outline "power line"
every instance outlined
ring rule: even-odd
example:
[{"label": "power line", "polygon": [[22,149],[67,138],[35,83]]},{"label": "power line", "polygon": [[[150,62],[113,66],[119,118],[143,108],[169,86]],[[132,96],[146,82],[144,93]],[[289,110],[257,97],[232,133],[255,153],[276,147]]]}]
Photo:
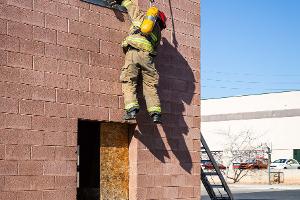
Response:
[{"label": "power line", "polygon": [[207,70],[201,70],[202,74],[205,73],[211,73],[225,75],[229,75],[240,76],[238,75],[247,76],[262,76],[266,77],[264,76],[275,77],[300,77],[300,74],[266,74],[250,73],[246,72],[246,73],[233,72],[223,71]]},{"label": "power line", "polygon": [[[235,87],[219,86],[211,86],[203,85],[200,87],[205,88],[213,88],[222,89],[237,90],[253,90],[253,88],[245,87]],[[270,91],[268,90],[275,91],[291,91],[300,90],[300,88],[260,88],[260,90],[266,90]]]},{"label": "power line", "polygon": [[[202,99],[211,98],[210,96],[221,96],[225,97],[258,94],[267,93],[295,91],[300,91],[300,74],[272,74],[268,73],[264,74],[254,73],[232,72],[227,71],[205,70],[201,70],[201,79],[203,84],[201,85],[202,89]],[[220,94],[218,95],[211,95],[217,92]],[[207,92],[206,94],[213,93],[209,95],[204,94]]]},{"label": "power line", "polygon": [[276,93],[291,92],[300,91],[299,89],[294,89],[296,90],[287,90],[271,91],[256,92],[252,92],[245,94],[235,94],[216,96],[218,97],[214,96],[215,97],[209,96],[201,95],[201,99],[203,100],[210,99],[216,99],[232,97],[241,96],[259,95],[265,94]]},{"label": "power line", "polygon": [[236,83],[240,83],[253,84],[280,84],[284,85],[289,84],[300,84],[300,82],[275,82],[271,81],[273,82],[268,82],[254,81],[250,81],[236,80],[220,79],[205,78],[201,80],[204,80],[218,82]]}]

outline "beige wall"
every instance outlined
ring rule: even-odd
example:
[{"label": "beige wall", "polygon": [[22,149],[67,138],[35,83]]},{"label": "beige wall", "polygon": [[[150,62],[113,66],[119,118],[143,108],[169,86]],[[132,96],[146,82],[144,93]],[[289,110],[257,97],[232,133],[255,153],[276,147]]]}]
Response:
[{"label": "beige wall", "polygon": [[202,115],[226,114],[230,113],[253,112],[271,110],[300,109],[300,91],[293,91],[295,92],[272,93],[268,94],[256,95],[243,96],[214,99],[202,100]]},{"label": "beige wall", "polygon": [[[273,159],[285,157],[293,157],[292,149],[300,149],[299,135],[300,125],[300,117],[299,113],[300,105],[300,92],[284,92],[286,93],[281,93],[258,95],[226,98],[220,99],[202,100],[202,120],[202,124],[201,129],[209,144],[212,149],[221,150],[224,143],[227,143],[224,133],[238,133],[242,131],[252,131],[258,138],[258,143],[266,143],[272,147],[274,151],[272,155]],[[216,121],[213,120],[219,117]]]}]

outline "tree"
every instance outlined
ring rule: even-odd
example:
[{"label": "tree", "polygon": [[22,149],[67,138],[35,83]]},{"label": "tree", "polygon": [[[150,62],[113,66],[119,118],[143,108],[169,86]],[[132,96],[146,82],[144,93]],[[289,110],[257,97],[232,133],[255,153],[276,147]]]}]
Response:
[{"label": "tree", "polygon": [[251,160],[259,157],[262,158],[265,156],[265,150],[261,147],[263,146],[260,140],[261,136],[257,136],[251,131],[247,130],[235,133],[228,131],[225,136],[226,136],[224,148],[224,156],[227,161],[227,166],[228,166],[232,166],[232,172],[233,173],[229,174],[229,167],[227,168],[226,172],[226,176],[228,179],[232,179],[234,183],[239,182],[243,178],[248,175],[250,175],[254,168],[248,167],[243,167],[238,164],[248,162]]}]

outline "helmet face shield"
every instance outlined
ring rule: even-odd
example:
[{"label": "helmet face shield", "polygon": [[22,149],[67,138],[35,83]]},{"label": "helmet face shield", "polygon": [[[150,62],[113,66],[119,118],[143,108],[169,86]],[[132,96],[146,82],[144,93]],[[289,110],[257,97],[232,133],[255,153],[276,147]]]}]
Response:
[{"label": "helmet face shield", "polygon": [[159,11],[158,20],[159,18],[159,24],[161,28],[161,29],[165,29],[166,27],[166,23],[167,19],[165,15],[162,11]]}]

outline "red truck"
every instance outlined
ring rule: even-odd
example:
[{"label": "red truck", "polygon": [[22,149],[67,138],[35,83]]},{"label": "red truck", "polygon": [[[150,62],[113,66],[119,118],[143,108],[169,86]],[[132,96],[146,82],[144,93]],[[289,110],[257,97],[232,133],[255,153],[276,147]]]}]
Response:
[{"label": "red truck", "polygon": [[267,169],[268,167],[268,160],[266,159],[251,159],[245,162],[239,163],[233,163],[233,168],[236,169]]},{"label": "red truck", "polygon": [[[212,162],[209,160],[202,160],[201,162],[201,166],[204,168],[202,169],[206,169],[210,170],[214,169]],[[217,164],[220,170],[225,170],[226,168],[226,166],[222,165],[224,164],[218,163]]]}]

